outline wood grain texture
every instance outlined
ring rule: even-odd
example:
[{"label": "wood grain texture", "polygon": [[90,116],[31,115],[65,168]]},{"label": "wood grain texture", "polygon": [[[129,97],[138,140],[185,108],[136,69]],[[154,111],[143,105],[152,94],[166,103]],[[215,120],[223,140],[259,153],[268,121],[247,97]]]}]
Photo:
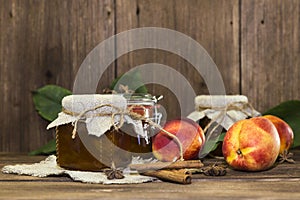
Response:
[{"label": "wood grain texture", "polygon": [[[300,44],[299,40],[300,8],[300,2],[296,0],[282,1],[265,0],[261,1],[257,0],[242,1],[238,0],[170,0],[166,1],[152,0],[80,0],[76,1],[68,0],[0,0],[0,111],[4,114],[0,115],[0,151],[25,152],[35,149],[48,141],[53,135],[45,130],[47,123],[39,117],[34,109],[30,92],[46,84],[57,84],[72,90],[74,79],[77,71],[84,58],[98,43],[115,34],[133,28],[151,26],[169,28],[184,33],[199,42],[207,51],[218,67],[223,78],[227,94],[235,94],[240,93],[246,95],[255,108],[262,112],[279,103],[286,100],[300,98]],[[107,69],[98,86],[98,92],[109,85],[116,75],[124,73],[138,65],[153,62],[160,63],[171,67],[186,77],[197,94],[209,94],[206,85],[202,77],[194,70],[192,65],[177,55],[159,50],[146,49],[131,52],[121,57]],[[186,113],[181,113],[179,103],[176,96],[167,87],[156,85],[149,85],[150,92],[156,95],[164,94],[165,98],[160,102],[168,112],[168,118],[172,119],[185,114],[194,108],[193,99],[187,95],[186,89],[171,77],[166,76],[173,85],[179,90],[181,95],[187,97]],[[116,48],[121,47],[123,43],[117,43]]]},{"label": "wood grain texture", "polygon": [[[100,42],[106,38],[114,34],[114,23],[113,0],[101,1],[83,1],[58,0],[50,1],[28,0],[24,1],[20,0],[15,0],[11,1],[1,0],[0,5],[0,13],[1,17],[0,26],[1,33],[0,42],[0,89],[1,93],[0,104],[2,114],[0,118],[0,151],[25,152],[35,149],[45,143],[53,136],[45,130],[47,123],[40,118],[34,109],[31,94],[32,91],[46,84],[56,84],[72,90],[73,81],[77,71],[81,63],[89,51]],[[114,71],[113,65],[102,79],[102,83],[108,84],[113,79]]]},{"label": "wood grain texture", "polygon": [[200,199],[210,199],[214,200],[226,199],[230,200],[249,199],[262,199],[283,200],[281,199],[297,200],[300,198],[300,194],[298,191],[299,185],[299,181],[288,181],[282,180],[280,183],[272,181],[252,182],[238,182],[234,183],[230,181],[201,181],[193,183],[189,185],[175,185],[171,183],[153,183],[129,185],[107,185],[85,184],[73,182],[42,182],[38,181],[34,182],[1,182],[0,198],[5,199],[89,199],[114,199],[118,200],[129,199]]},{"label": "wood grain texture", "polygon": [[[223,76],[224,82],[227,92],[234,94],[239,93],[239,49],[238,38],[239,29],[238,6],[238,1],[183,1],[179,0],[169,1],[156,1],[144,0],[134,1],[136,0],[124,1],[116,1],[116,30],[118,33],[129,29],[140,27],[160,27],[172,29],[183,33],[191,37],[201,44],[208,52],[215,62]],[[186,77],[192,86],[196,94],[209,94],[204,80],[191,64],[177,55],[160,50],[148,50],[139,50],[128,54],[118,59],[117,66],[117,73],[121,74],[132,68],[145,63],[160,63],[171,67]],[[186,98],[190,105],[183,105],[185,113],[180,113],[180,107],[176,97],[172,92],[163,86],[155,85],[150,87],[150,92],[156,95],[164,94],[164,99],[160,102],[168,112],[168,118],[171,119],[181,116],[186,116],[194,107],[193,98],[188,95],[185,87],[181,85],[178,81],[166,74],[164,78],[168,80],[171,84],[176,86],[176,90],[180,91],[180,94]]]},{"label": "wood grain texture", "polygon": [[[90,199],[183,199],[251,199],[300,199],[299,187],[300,173],[299,161],[300,157],[300,150],[294,150],[296,164],[282,164],[275,167],[270,170],[261,172],[240,172],[229,169],[226,176],[218,177],[199,176],[198,179],[193,179],[191,185],[184,185],[158,181],[150,183],[122,185],[112,185],[88,184],[71,181],[68,177],[56,177],[40,178],[0,173],[0,199]],[[15,154],[0,154],[0,167],[7,164],[28,163],[33,163],[45,157],[32,157]],[[211,159],[207,159],[203,161],[205,165],[219,163],[221,160]]]},{"label": "wood grain texture", "polygon": [[263,112],[283,101],[300,98],[300,61],[299,57],[300,53],[300,2],[296,0],[294,1],[275,1],[271,0],[255,1],[242,1],[241,9],[242,17],[242,28],[241,35],[242,39],[241,48],[241,58],[242,73],[241,75],[242,93],[248,96],[250,100],[257,109]]}]

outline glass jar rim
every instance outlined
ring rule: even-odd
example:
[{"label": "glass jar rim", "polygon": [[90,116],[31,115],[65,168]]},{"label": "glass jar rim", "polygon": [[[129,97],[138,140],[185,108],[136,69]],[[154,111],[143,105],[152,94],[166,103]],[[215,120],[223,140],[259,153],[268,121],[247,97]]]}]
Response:
[{"label": "glass jar rim", "polygon": [[154,101],[154,97],[151,94],[147,93],[133,93],[129,94],[125,93],[127,94],[123,94],[123,97],[128,100],[130,101],[134,100],[132,101],[136,100],[143,101],[150,101],[148,102],[152,101],[152,102]]}]

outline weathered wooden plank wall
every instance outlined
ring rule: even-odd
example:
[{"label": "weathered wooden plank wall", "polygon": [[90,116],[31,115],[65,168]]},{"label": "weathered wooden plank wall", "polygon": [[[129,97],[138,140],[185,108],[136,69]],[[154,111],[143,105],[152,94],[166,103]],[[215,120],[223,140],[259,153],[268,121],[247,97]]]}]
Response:
[{"label": "weathered wooden plank wall", "polygon": [[[138,1],[132,0],[126,1],[118,0],[116,6],[116,29],[117,33],[130,29],[140,27],[153,27],[157,26],[176,30],[190,36],[201,44],[209,53],[215,62],[223,76],[226,87],[228,93],[239,93],[239,19],[239,6],[237,0],[229,1],[200,1],[196,0],[188,1],[180,0],[168,1],[152,0]],[[127,54],[119,59],[117,69],[118,74],[123,73],[133,67],[141,64],[154,62],[163,64],[172,67],[186,77],[193,86],[197,94],[209,94],[203,79],[188,62],[176,55],[162,51],[152,50],[142,50]],[[166,88],[158,86],[154,86],[153,91],[157,94],[166,94],[164,100],[160,102],[168,112],[168,117],[173,118],[179,115],[178,110],[180,110],[178,103],[173,100],[177,98]],[[182,95],[188,97],[185,93],[186,89],[178,84],[178,80],[174,80],[166,74],[166,78],[175,85],[178,85],[178,89]],[[193,98],[188,101],[192,104],[187,106],[190,111],[194,109]],[[225,74],[231,74],[231,77]]]},{"label": "weathered wooden plank wall", "polygon": [[266,0],[262,1],[257,0],[255,1],[242,1],[241,10],[241,76],[242,93],[248,96],[255,106],[262,111],[288,99],[299,99],[300,97],[300,17],[300,1],[295,0],[283,1]]},{"label": "weathered wooden plank wall", "polygon": [[[0,118],[0,151],[27,152],[36,148],[46,143],[48,139],[53,138],[52,131],[45,131],[47,123],[39,117],[35,111],[30,92],[46,84],[57,84],[67,88],[72,89],[73,81],[77,71],[81,63],[87,54],[101,41],[114,34],[114,9],[113,0],[101,1],[64,1],[56,0],[52,1],[44,0],[16,0],[11,1],[7,0],[0,0],[0,7],[0,89],[1,93],[0,104],[2,114]],[[103,78],[103,82],[110,82],[114,78],[108,75],[114,74],[114,66],[111,66],[108,74]]]},{"label": "weathered wooden plank wall", "polygon": [[[282,1],[265,0],[261,1],[223,0],[188,0],[151,1],[147,0],[107,0],[103,1],[93,0],[82,0],[78,1],[64,0],[0,0],[0,89],[1,93],[0,106],[2,113],[0,117],[0,151],[26,152],[40,146],[52,137],[51,133],[44,131],[47,123],[39,118],[33,107],[30,91],[49,83],[56,84],[71,89],[77,71],[81,63],[90,50],[100,42],[112,35],[132,28],[153,26],[169,28],[179,31],[188,35],[199,42],[209,53],[219,68],[228,94],[236,94],[241,93],[247,95],[252,103],[258,110],[262,111],[285,100],[300,98],[299,86],[300,72],[299,44],[300,2],[296,0]],[[127,54],[119,58],[116,64],[111,65],[100,81],[100,89],[106,87],[114,77],[138,65],[151,62],[161,63],[172,67],[187,77],[197,94],[209,94],[201,76],[197,75],[188,62],[171,53],[155,50],[139,50]],[[157,94],[165,94],[165,99],[161,102],[168,111],[168,118],[178,117],[178,102],[174,101],[175,95],[162,86],[150,86],[151,91]],[[184,88],[179,88],[184,95]]]}]

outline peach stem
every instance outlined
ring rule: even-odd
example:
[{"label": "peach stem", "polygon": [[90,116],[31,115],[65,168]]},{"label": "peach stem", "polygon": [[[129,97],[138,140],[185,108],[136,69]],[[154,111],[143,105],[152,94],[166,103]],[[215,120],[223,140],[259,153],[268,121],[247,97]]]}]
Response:
[{"label": "peach stem", "polygon": [[238,155],[242,155],[242,153],[240,149],[239,148],[236,152]]}]

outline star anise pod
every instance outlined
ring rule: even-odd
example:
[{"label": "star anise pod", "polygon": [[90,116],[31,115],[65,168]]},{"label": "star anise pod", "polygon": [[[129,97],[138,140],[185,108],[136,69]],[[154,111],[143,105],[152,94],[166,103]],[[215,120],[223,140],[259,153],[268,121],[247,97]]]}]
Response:
[{"label": "star anise pod", "polygon": [[113,168],[109,169],[108,169],[104,171],[105,175],[106,175],[108,180],[117,179],[123,179],[124,177],[123,173],[122,171],[117,169],[111,169]]},{"label": "star anise pod", "polygon": [[281,154],[279,154],[278,160],[279,164],[281,164],[285,162],[291,163],[293,164],[296,162],[291,158],[293,157],[293,153],[288,152],[288,150],[283,150],[285,151]]},{"label": "star anise pod", "polygon": [[213,165],[205,167],[202,170],[203,174],[207,176],[222,176],[226,175],[227,171],[226,170],[227,167],[224,165],[213,164]]},{"label": "star anise pod", "polygon": [[107,179],[111,180],[114,179],[123,179],[124,177],[123,172],[119,169],[116,168],[114,162],[112,162],[112,165],[110,169],[108,169],[104,170],[104,172],[107,177]]}]

